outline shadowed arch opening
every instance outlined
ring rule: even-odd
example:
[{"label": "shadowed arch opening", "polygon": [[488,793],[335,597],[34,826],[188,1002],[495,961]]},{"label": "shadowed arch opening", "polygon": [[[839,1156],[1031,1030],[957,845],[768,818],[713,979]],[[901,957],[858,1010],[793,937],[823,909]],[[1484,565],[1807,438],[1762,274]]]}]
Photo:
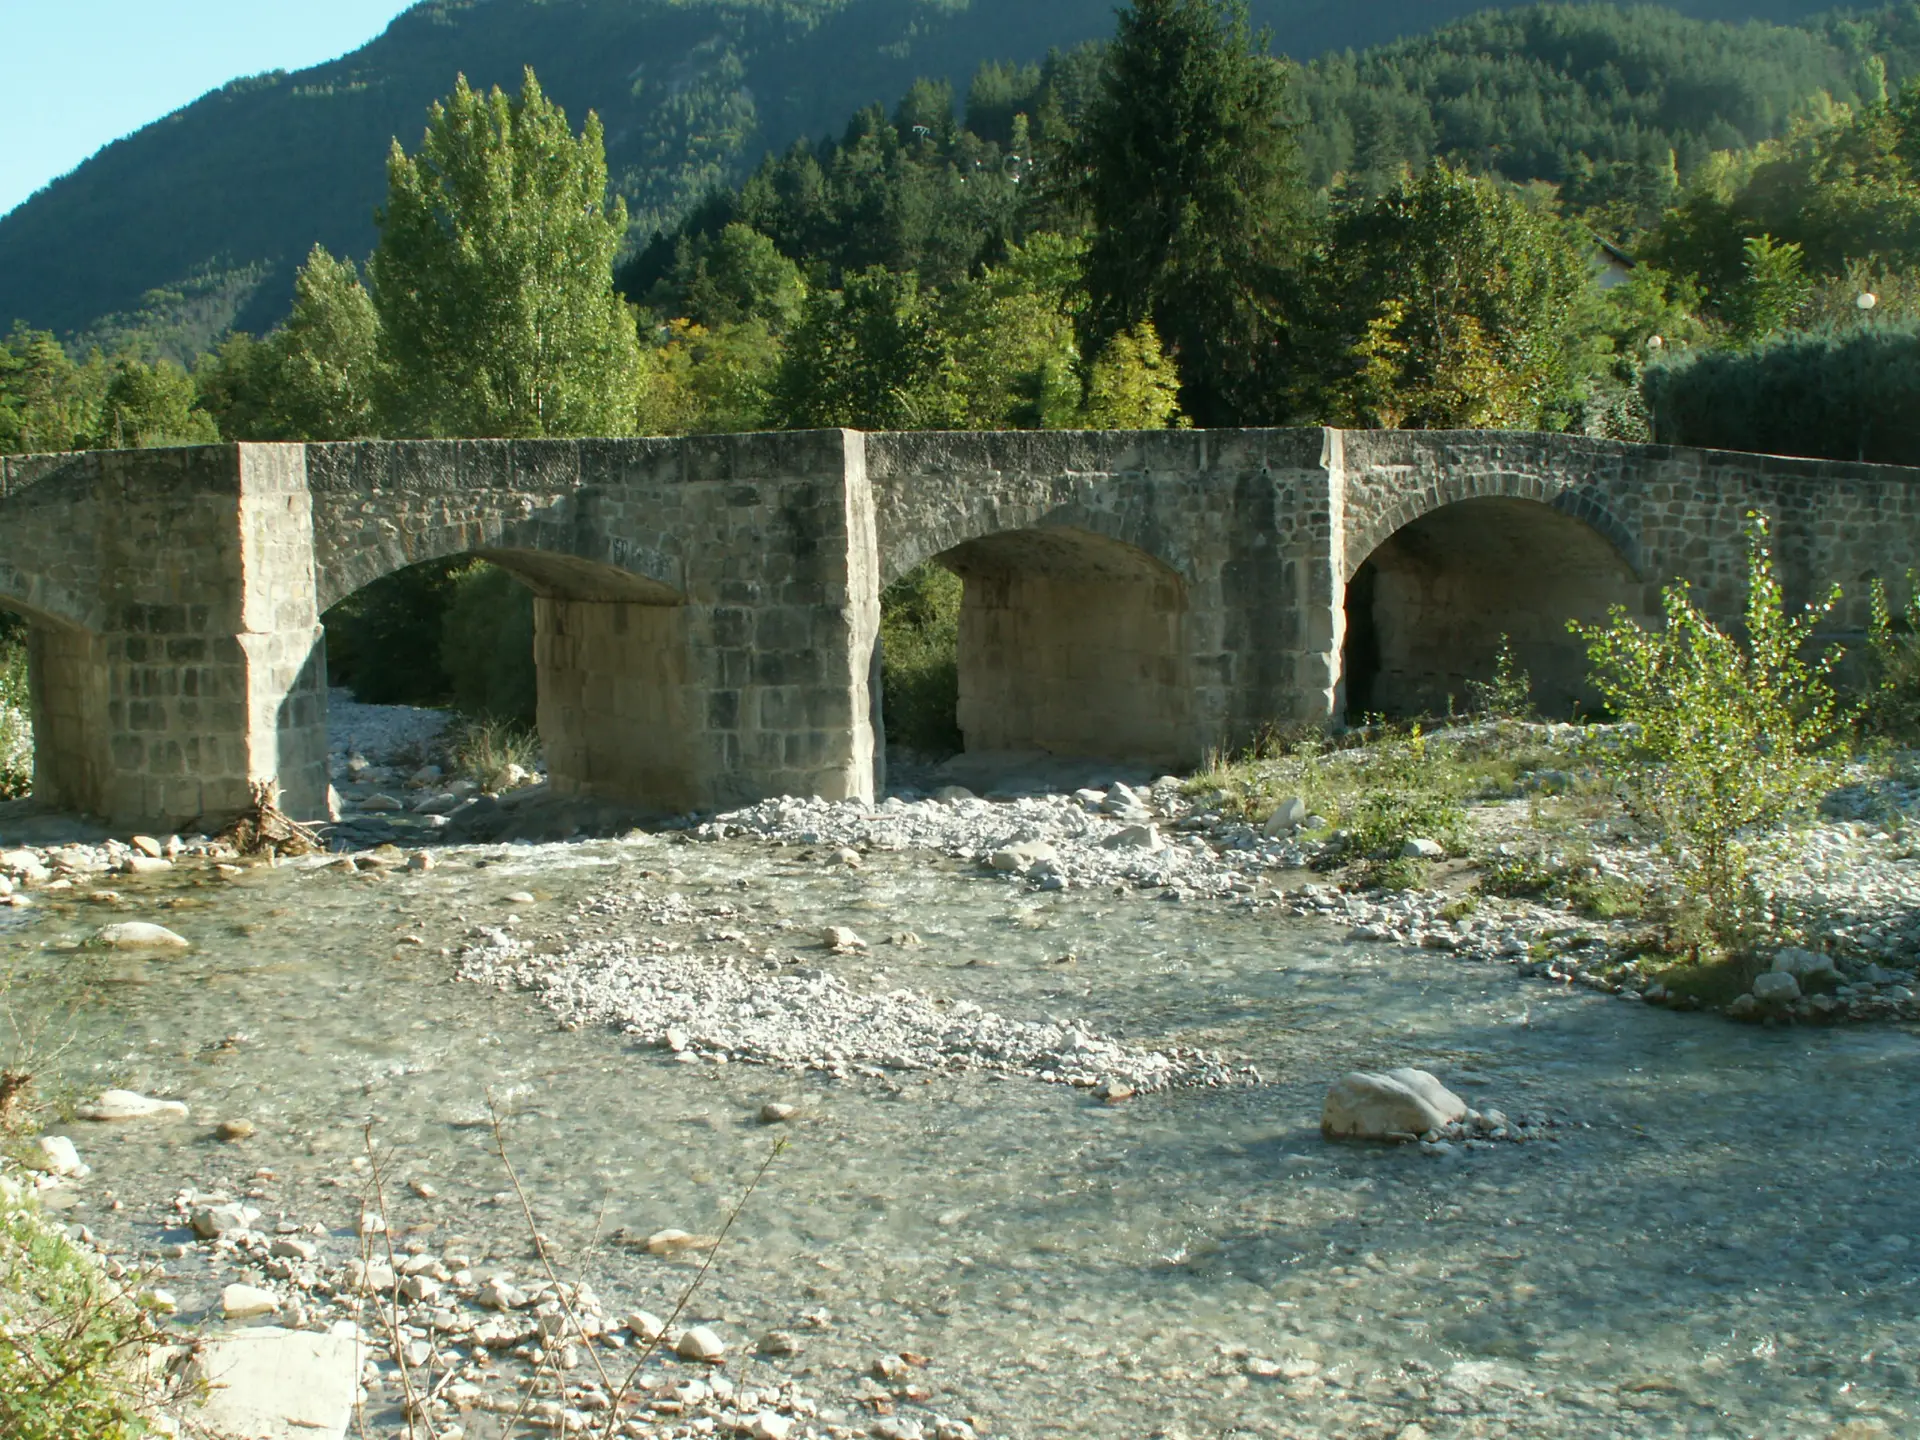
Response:
[{"label": "shadowed arch opening", "polygon": [[[344,652],[336,675],[363,700],[436,704],[535,731],[552,790],[668,811],[693,804],[694,755],[702,717],[688,699],[689,637],[684,596],[656,580],[575,556],[532,550],[485,548],[399,570],[365,587],[326,613],[330,644]],[[410,674],[406,656],[390,653],[399,644],[417,651]]]},{"label": "shadowed arch opening", "polygon": [[1599,621],[1615,603],[1641,616],[1646,591],[1615,545],[1582,521],[1537,501],[1492,497],[1462,500],[1436,509],[1393,532],[1360,564],[1347,583],[1343,678],[1346,715],[1432,716],[1468,706],[1471,684],[1492,678],[1503,636],[1531,679],[1534,705],[1544,716],[1565,718],[1597,700],[1588,683],[1584,645],[1567,631],[1568,620]]},{"label": "shadowed arch opening", "polygon": [[1178,573],[1132,545],[1076,528],[1013,530],[964,542],[936,556],[934,562],[960,577],[963,585],[957,635],[957,722],[967,752],[1031,752],[1169,766],[1192,759],[1191,704],[1182,644],[1187,591]]},{"label": "shadowed arch opening", "polygon": [[11,597],[0,598],[0,800],[18,798],[28,792],[44,807],[77,810],[100,810],[108,763],[108,697],[104,674],[102,641],[92,631]]}]

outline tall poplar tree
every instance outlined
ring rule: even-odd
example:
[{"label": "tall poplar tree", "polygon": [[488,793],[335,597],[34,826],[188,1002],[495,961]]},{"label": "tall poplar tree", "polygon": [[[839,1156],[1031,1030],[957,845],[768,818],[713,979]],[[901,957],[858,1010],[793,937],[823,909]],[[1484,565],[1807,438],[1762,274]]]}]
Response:
[{"label": "tall poplar tree", "polygon": [[638,349],[633,316],[612,286],[612,265],[628,224],[624,201],[608,198],[603,128],[592,113],[576,139],[562,110],[544,96],[530,68],[516,100],[495,89],[482,97],[460,76],[450,97],[433,105],[419,152],[411,156],[395,141],[388,161],[388,201],[377,217],[381,237],[369,267],[387,383],[388,433],[397,435],[521,437],[631,433],[634,423]]},{"label": "tall poplar tree", "polygon": [[1181,381],[1183,407],[1196,424],[1212,426],[1272,422],[1278,399],[1274,375],[1285,325],[1286,275],[1306,233],[1308,199],[1287,107],[1288,75],[1282,63],[1265,53],[1267,37],[1250,32],[1245,0],[1137,0],[1120,14],[1116,38],[1107,51],[1100,88],[1083,119],[1073,155],[1078,190],[1093,228],[1082,271],[1090,301],[1083,323],[1083,354],[1099,354],[1112,339],[1150,320],[1174,358]]}]

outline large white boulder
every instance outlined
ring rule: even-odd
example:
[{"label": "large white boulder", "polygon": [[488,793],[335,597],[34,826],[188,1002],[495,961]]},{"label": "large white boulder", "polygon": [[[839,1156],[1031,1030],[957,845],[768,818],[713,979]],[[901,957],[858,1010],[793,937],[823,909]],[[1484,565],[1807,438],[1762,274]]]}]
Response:
[{"label": "large white boulder", "polygon": [[195,1360],[193,1378],[205,1384],[206,1400],[184,1417],[189,1433],[210,1435],[225,1440],[345,1440],[360,1396],[360,1373],[365,1356],[349,1321],[329,1333],[291,1331],[275,1327],[250,1328],[221,1335],[206,1343]]},{"label": "large white boulder", "polygon": [[107,948],[124,949],[166,949],[181,950],[189,948],[189,942],[185,938],[165,927],[147,922],[126,922],[103,927],[94,937],[96,944]]},{"label": "large white boulder", "polygon": [[104,1092],[93,1101],[76,1109],[79,1118],[96,1121],[123,1121],[141,1119],[185,1119],[189,1113],[187,1105],[181,1102],[150,1097],[129,1090],[113,1089]]},{"label": "large white boulder", "polygon": [[1322,1131],[1327,1138],[1402,1139],[1416,1137],[1465,1118],[1467,1104],[1428,1072],[1402,1067],[1385,1073],[1352,1071],[1329,1089],[1323,1108]]}]

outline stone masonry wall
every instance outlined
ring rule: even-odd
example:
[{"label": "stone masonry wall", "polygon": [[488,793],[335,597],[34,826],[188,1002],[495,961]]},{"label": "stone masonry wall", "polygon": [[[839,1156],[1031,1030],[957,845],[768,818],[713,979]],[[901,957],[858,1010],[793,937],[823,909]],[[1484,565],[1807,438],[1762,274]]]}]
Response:
[{"label": "stone masonry wall", "polygon": [[[324,795],[322,610],[401,565],[472,554],[504,564],[537,593],[540,722],[558,787],[676,809],[707,808],[784,792],[870,798],[878,765],[873,687],[880,586],[927,559],[966,575],[961,716],[973,745],[1121,749],[1171,764],[1245,742],[1268,722],[1335,717],[1346,666],[1364,638],[1381,684],[1452,693],[1502,632],[1516,635],[1559,689],[1578,683],[1573,662],[1553,648],[1564,614],[1596,612],[1613,598],[1650,615],[1663,582],[1685,576],[1718,617],[1737,617],[1745,579],[1740,527],[1749,508],[1771,513],[1790,599],[1837,579],[1849,588],[1836,630],[1862,627],[1868,578],[1903,583],[1920,529],[1920,472],[1521,434],[1302,431],[861,435],[847,431],[655,440],[229,446],[0,460],[0,603],[27,614],[43,794],[57,803],[144,825],[219,819],[246,805],[248,782],[276,778],[295,813],[318,814]],[[1370,561],[1364,629],[1348,644],[1349,584]]]}]

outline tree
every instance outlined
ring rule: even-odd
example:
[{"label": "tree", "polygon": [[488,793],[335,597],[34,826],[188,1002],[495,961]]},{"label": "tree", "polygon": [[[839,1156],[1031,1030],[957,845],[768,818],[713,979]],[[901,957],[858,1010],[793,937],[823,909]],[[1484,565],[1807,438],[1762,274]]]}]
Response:
[{"label": "tree", "polygon": [[1598,315],[1586,313],[1592,283],[1584,246],[1556,216],[1530,205],[1508,188],[1439,163],[1375,200],[1352,207],[1336,220],[1322,278],[1318,316],[1324,362],[1307,369],[1301,382],[1304,406],[1342,424],[1446,428],[1562,428],[1576,411]]},{"label": "tree", "polygon": [[517,101],[495,89],[483,98],[461,76],[450,98],[433,106],[418,155],[410,156],[395,141],[388,162],[388,200],[376,217],[381,237],[370,266],[374,304],[381,322],[379,353],[389,373],[390,432],[398,434],[520,436],[622,434],[631,432],[638,351],[633,317],[612,287],[611,268],[628,224],[623,200],[608,201],[603,130],[593,114],[576,140],[561,109],[547,100],[530,68]]},{"label": "tree", "polygon": [[848,277],[841,292],[821,291],[809,299],[802,321],[790,338],[777,383],[774,404],[775,415],[788,428],[846,426],[867,429],[945,428],[956,410],[949,345],[914,278],[874,267]]},{"label": "tree", "polygon": [[1749,573],[1744,635],[1728,635],[1697,607],[1684,581],[1664,589],[1665,628],[1646,630],[1616,606],[1605,626],[1568,625],[1587,643],[1594,684],[1619,718],[1635,727],[1632,751],[1609,752],[1609,763],[1619,769],[1631,807],[1655,827],[1706,929],[1730,952],[1749,942],[1764,913],[1752,862],[1786,820],[1812,807],[1832,769],[1825,752],[1846,723],[1830,685],[1837,649],[1810,663],[1816,629],[1840,598],[1838,587],[1796,615],[1786,611],[1764,516],[1748,514]]},{"label": "tree", "polygon": [[98,431],[100,407],[106,387],[106,367],[97,352],[83,365],[76,365],[52,334],[18,325],[0,345],[0,453],[56,452],[88,447]]},{"label": "tree", "polygon": [[1285,271],[1300,249],[1308,205],[1288,111],[1288,73],[1250,33],[1244,0],[1137,0],[1119,15],[1118,33],[1106,56],[1100,89],[1082,121],[1073,154],[1078,190],[1093,229],[1082,272],[1089,302],[1082,328],[1082,353],[1097,355],[1114,336],[1151,320],[1172,353],[1181,378],[1183,406],[1198,424],[1214,426],[1273,420],[1273,369],[1284,324]]},{"label": "tree", "polygon": [[1114,335],[1089,367],[1085,400],[1077,421],[1090,429],[1142,429],[1163,428],[1180,422],[1178,377],[1164,355],[1160,340],[1150,321],[1143,321],[1137,328]]},{"label": "tree", "polygon": [[128,355],[112,363],[101,408],[99,427],[91,442],[99,448],[120,449],[218,443],[220,436],[216,422],[199,406],[192,376],[171,361],[162,359],[150,366]]},{"label": "tree", "polygon": [[376,406],[379,379],[377,314],[352,261],[337,260],[317,244],[296,276],[294,307],[283,325],[261,341],[238,332],[196,365],[195,376],[203,406],[218,420],[221,432],[227,439],[323,441],[370,437],[379,434]]}]

